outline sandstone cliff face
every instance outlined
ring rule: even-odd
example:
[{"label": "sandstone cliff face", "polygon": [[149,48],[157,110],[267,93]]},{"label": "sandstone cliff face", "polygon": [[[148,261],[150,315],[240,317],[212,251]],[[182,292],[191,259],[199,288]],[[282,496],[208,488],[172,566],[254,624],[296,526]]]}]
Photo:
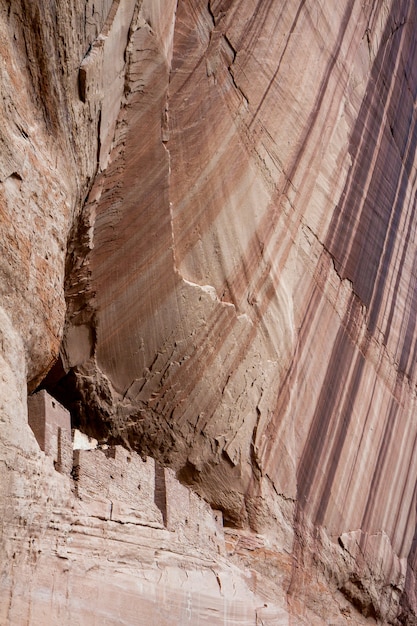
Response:
[{"label": "sandstone cliff face", "polygon": [[[47,3],[22,1],[1,8],[2,94],[0,149],[1,273],[0,457],[4,466],[0,504],[2,508],[0,613],[3,624],[43,623],[46,619],[83,623],[199,623],[315,624],[416,623],[416,350],[415,216],[417,43],[416,3],[412,0],[337,3],[217,0],[107,0]],[[73,423],[103,442],[118,443],[171,469],[172,490],[192,488],[194,519],[208,515],[203,500],[222,515],[225,528],[220,543],[202,545],[198,535],[169,527],[151,511],[139,523],[104,512],[98,493],[87,507],[73,477],[59,475],[39,449],[26,422],[26,383],[32,393],[61,353],[43,385],[71,409]],[[107,468],[100,452],[93,462]],[[99,601],[94,589],[104,580]]]}]

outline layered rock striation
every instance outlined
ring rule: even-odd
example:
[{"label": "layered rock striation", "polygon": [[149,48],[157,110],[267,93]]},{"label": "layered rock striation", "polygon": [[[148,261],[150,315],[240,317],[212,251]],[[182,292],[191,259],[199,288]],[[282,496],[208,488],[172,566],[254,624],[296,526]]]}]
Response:
[{"label": "layered rock striation", "polygon": [[[39,617],[40,589],[51,589],[55,569],[59,590],[65,577],[86,577],[94,589],[93,562],[106,579],[103,609],[111,623],[120,623],[107,595],[117,593],[110,577],[121,572],[120,586],[133,585],[129,597],[138,610],[148,602],[142,623],[171,623],[154,607],[174,596],[189,607],[170,616],[180,625],[214,612],[214,623],[305,624],[417,624],[415,581],[416,485],[416,333],[415,230],[417,43],[416,3],[412,0],[337,3],[217,0],[105,0],[50,7],[23,0],[2,9],[3,99],[0,161],[2,273],[1,455],[4,465],[3,532],[0,545],[9,556],[18,544],[15,578],[4,568],[0,599],[5,623],[19,623],[6,608],[16,586],[31,578],[38,567],[22,543],[36,536],[43,557],[31,600],[18,604],[22,623],[31,623],[28,603]],[[74,476],[59,476],[38,448],[26,421],[26,395],[40,383],[68,407],[75,425],[105,444],[115,444],[152,459],[197,500],[221,512],[226,534],[220,553],[188,533],[176,542],[163,525],[147,539],[154,517],[139,523],[90,510],[79,520],[82,496]],[[229,615],[227,583],[217,581],[192,614],[186,593],[199,594],[211,567],[239,592]],[[82,524],[82,541],[63,569],[51,545]],[[156,570],[170,577],[169,542],[191,582],[170,578],[157,587]],[[75,603],[60,591],[54,604],[64,616],[69,608],[82,617],[86,600]],[[127,570],[122,550],[104,547],[106,532],[129,552]],[[156,566],[139,565],[145,546],[152,546]],[[101,452],[94,455],[98,473],[107,467]],[[49,504],[42,480],[56,484]],[[131,624],[133,617],[120,605],[120,618]],[[147,579],[146,587],[134,590],[138,577]],[[167,552],[158,555],[158,542],[166,542]],[[90,623],[99,610],[96,606],[83,623]],[[95,555],[104,550],[106,564]],[[22,522],[35,510],[29,525]]]}]

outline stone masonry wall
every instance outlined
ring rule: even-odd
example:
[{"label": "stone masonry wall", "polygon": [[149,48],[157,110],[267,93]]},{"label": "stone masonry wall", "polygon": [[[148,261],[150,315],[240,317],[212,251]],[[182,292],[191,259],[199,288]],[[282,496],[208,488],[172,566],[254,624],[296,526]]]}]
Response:
[{"label": "stone masonry wall", "polygon": [[89,513],[108,520],[124,523],[144,523],[160,528],[165,526],[168,531],[175,533],[178,540],[188,541],[199,547],[211,546],[217,554],[224,553],[224,540],[221,513],[211,509],[208,504],[177,480],[173,471],[155,464],[152,458],[143,459],[135,453],[118,446],[105,449],[85,450],[75,450],[73,475],[76,493],[83,502]]},{"label": "stone masonry wall", "polygon": [[73,449],[70,413],[46,391],[42,390],[28,398],[29,423],[42,450],[54,460],[55,469],[73,477],[76,494],[90,514],[104,519],[126,523],[145,523],[174,532],[179,539],[192,542],[196,546],[206,547],[208,543],[217,553],[224,553],[222,514],[212,510],[206,502],[178,481],[173,471],[158,464],[150,456],[143,459],[136,453],[129,451],[120,446],[105,446],[94,449]]},{"label": "stone masonry wall", "polygon": [[162,515],[154,500],[155,480],[154,460],[149,458],[144,461],[136,454],[132,454],[118,446],[104,449],[74,451],[74,468],[73,472],[76,493],[81,500],[90,505],[101,508],[101,516],[105,519],[110,519],[123,522],[143,520],[161,526],[163,525]]},{"label": "stone masonry wall", "polygon": [[72,467],[72,453],[71,422],[70,413],[56,400],[48,394],[44,389],[28,398],[28,420],[40,447],[44,451],[46,455],[52,457],[54,462],[55,468],[62,473],[70,474]]}]

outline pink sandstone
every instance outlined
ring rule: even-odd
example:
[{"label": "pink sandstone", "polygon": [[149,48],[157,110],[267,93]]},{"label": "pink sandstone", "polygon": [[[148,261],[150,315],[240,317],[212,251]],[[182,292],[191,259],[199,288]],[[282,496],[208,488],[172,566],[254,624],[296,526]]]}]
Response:
[{"label": "pink sandstone", "polygon": [[[311,625],[417,624],[416,407],[416,186],[417,6],[413,0],[383,0],[331,2],[261,0],[88,0],[62,1],[20,0],[0,6],[1,93],[0,123],[0,466],[0,624],[218,624]],[[98,440],[98,449],[71,451],[70,431],[50,417],[51,403],[59,400],[71,414],[72,425]]]}]

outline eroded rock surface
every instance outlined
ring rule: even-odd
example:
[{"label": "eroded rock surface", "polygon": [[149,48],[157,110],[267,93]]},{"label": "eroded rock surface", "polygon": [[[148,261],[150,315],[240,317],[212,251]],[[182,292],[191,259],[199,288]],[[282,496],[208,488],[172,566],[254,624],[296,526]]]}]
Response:
[{"label": "eroded rock surface", "polygon": [[[170,0],[58,1],[53,8],[23,0],[1,9],[2,97],[0,146],[2,335],[0,451],[4,467],[2,550],[12,561],[3,566],[0,603],[4,623],[41,623],[48,592],[54,618],[64,622],[69,611],[87,625],[101,613],[111,623],[135,623],[139,611],[143,623],[195,623],[212,615],[211,623],[310,624],[416,624],[416,387],[415,176],[416,172],[417,8],[414,0],[331,3],[307,1]],[[124,504],[116,520],[106,503],[84,510],[81,475],[60,476],[40,452],[26,421],[26,382],[32,392],[61,351],[59,361],[42,384],[70,408],[74,424],[106,445],[115,443],[152,460],[199,503],[223,514],[224,549],[200,545],[197,536],[167,528],[156,509],[136,523]],[[97,464],[97,476],[109,466],[102,453],[83,452]],[[56,546],[74,535],[75,548],[63,556]],[[15,600],[30,578],[34,587],[26,600]],[[100,603],[93,589],[104,579]],[[85,596],[76,589],[86,579]],[[164,614],[171,602],[178,610]]]}]

